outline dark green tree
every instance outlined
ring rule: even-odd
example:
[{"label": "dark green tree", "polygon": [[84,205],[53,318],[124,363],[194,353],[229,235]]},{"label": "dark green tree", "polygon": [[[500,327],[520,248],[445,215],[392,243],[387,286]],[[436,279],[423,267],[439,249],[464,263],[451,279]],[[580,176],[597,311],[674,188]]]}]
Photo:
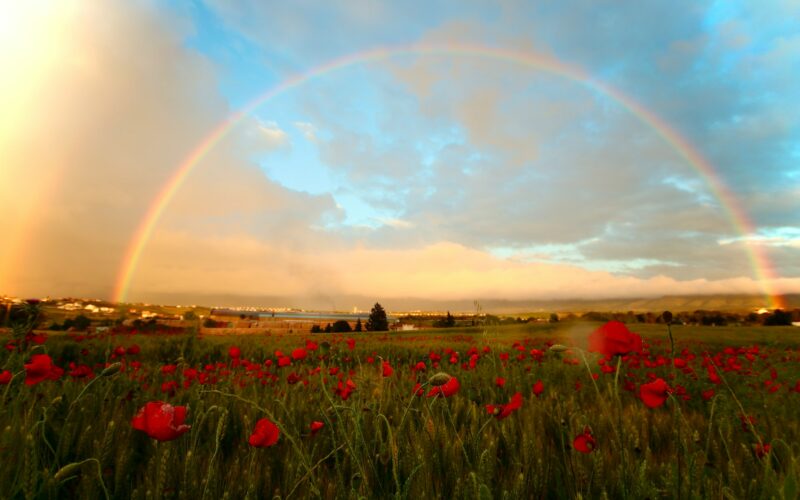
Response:
[{"label": "dark green tree", "polygon": [[79,315],[74,318],[74,325],[73,325],[76,329],[80,331],[86,331],[91,324],[91,320],[87,317],[83,315]]},{"label": "dark green tree", "polygon": [[335,333],[351,332],[352,330],[349,323],[345,320],[338,320],[333,323],[332,328],[332,332]]},{"label": "dark green tree", "polygon": [[386,313],[384,309],[380,304],[376,302],[371,311],[365,326],[367,331],[388,331],[388,321]]},{"label": "dark green tree", "polygon": [[363,330],[362,324],[360,318],[358,318],[355,326],[354,329],[355,332],[362,332]]}]

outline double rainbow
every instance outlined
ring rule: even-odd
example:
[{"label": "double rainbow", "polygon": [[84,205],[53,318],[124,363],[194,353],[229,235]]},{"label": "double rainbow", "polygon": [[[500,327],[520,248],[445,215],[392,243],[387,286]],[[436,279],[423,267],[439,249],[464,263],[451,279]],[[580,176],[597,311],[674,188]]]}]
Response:
[{"label": "double rainbow", "polygon": [[[580,83],[614,100],[653,130],[698,172],[722,207],[733,228],[741,235],[754,234],[754,225],[739,201],[725,184],[717,171],[688,140],[656,114],[631,97],[608,85],[593,78],[582,69],[544,54],[462,43],[418,44],[377,48],[341,57],[294,76],[271,88],[231,115],[210,132],[188,155],[161,189],[147,210],[126,250],[115,285],[113,299],[118,302],[126,301],[131,282],[143,253],[162,215],[177,191],[198,164],[234,127],[255,110],[277,96],[327,74],[356,65],[381,61],[399,56],[415,55],[422,56],[476,57],[487,58],[536,69]],[[773,308],[783,307],[782,298],[771,288],[778,275],[762,247],[748,244],[745,248],[756,278]]]}]

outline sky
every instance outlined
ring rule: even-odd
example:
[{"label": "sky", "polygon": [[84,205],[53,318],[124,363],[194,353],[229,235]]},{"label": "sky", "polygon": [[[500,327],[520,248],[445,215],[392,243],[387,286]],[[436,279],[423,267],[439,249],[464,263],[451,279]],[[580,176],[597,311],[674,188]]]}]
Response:
[{"label": "sky", "polygon": [[[303,297],[326,296],[338,307],[351,307],[350,302],[415,298],[431,300],[595,298],[734,293],[771,294],[800,292],[800,3],[791,0],[666,2],[528,1],[379,2],[370,0],[232,1],[0,1],[0,219],[4,228],[0,252],[0,294],[23,296],[76,296],[145,301],[166,297],[280,297],[283,305],[302,304]],[[185,176],[163,195],[183,166]]]}]

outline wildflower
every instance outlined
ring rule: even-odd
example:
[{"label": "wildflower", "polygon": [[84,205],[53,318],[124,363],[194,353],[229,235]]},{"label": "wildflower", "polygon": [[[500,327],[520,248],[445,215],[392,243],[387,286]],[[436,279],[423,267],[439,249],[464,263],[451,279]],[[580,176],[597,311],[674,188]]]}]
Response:
[{"label": "wildflower", "polygon": [[645,405],[651,408],[657,408],[664,404],[670,391],[668,384],[662,378],[658,378],[654,381],[640,386],[640,396]]},{"label": "wildflower", "polygon": [[85,378],[90,379],[94,377],[93,370],[89,366],[82,364],[77,366],[74,362],[70,364],[70,369],[69,376],[76,379],[81,378]]},{"label": "wildflower", "polygon": [[126,353],[129,355],[136,355],[140,353],[141,349],[139,345],[137,344],[133,344],[126,349]]},{"label": "wildflower", "polygon": [[431,384],[434,386],[428,394],[427,397],[435,397],[440,395],[444,397],[450,397],[457,393],[460,388],[457,378],[451,376],[445,373],[440,373],[431,378]]},{"label": "wildflower", "polygon": [[161,384],[161,392],[165,394],[172,395],[174,395],[176,390],[178,387],[178,385],[176,381],[168,381]]},{"label": "wildflower", "polygon": [[633,352],[642,352],[642,340],[640,336],[629,331],[626,325],[618,321],[609,321],[591,333],[589,337],[589,351],[598,352],[610,357],[616,355],[623,355]]},{"label": "wildflower", "polygon": [[591,432],[590,428],[586,426],[583,432],[576,437],[573,442],[573,447],[578,451],[582,453],[591,453],[596,447],[596,441]]},{"label": "wildflower", "polygon": [[521,393],[518,392],[514,394],[508,404],[502,405],[486,405],[487,412],[499,420],[507,417],[514,411],[521,407],[523,401]]},{"label": "wildflower", "polygon": [[230,358],[235,359],[236,359],[240,358],[241,354],[241,349],[236,346],[231,346],[229,349],[228,353]]},{"label": "wildflower", "polygon": [[63,374],[63,370],[53,364],[50,356],[45,354],[33,354],[30,361],[24,365],[26,373],[25,385],[34,385],[39,383],[46,379],[57,380]]},{"label": "wildflower", "polygon": [[254,430],[249,439],[249,443],[252,447],[263,448],[272,446],[276,444],[280,435],[280,430],[275,424],[266,418],[262,418],[257,422]]},{"label": "wildflower", "polygon": [[342,400],[347,400],[352,392],[356,389],[356,386],[352,380],[348,378],[344,385],[340,379],[335,390],[335,393],[340,396]]},{"label": "wildflower", "polygon": [[320,430],[324,427],[324,423],[319,421],[312,421],[310,425],[311,434],[312,436],[314,435]]},{"label": "wildflower", "polygon": [[307,356],[307,351],[303,348],[298,348],[292,351],[292,359],[295,361],[299,361],[305,359]]},{"label": "wildflower", "polygon": [[187,410],[187,406],[173,406],[167,403],[160,401],[147,402],[132,419],[132,427],[137,430],[143,431],[149,436],[159,441],[166,441],[173,440],[188,432],[191,426],[184,424]]},{"label": "wildflower", "polygon": [[770,453],[771,449],[771,444],[767,443],[768,444],[755,444],[754,449],[756,456],[760,459],[762,459]]},{"label": "wildflower", "polygon": [[500,377],[496,377],[495,384],[497,387],[501,388],[505,386],[506,381],[504,378]]},{"label": "wildflower", "polygon": [[393,369],[388,362],[384,361],[382,363],[382,376],[385,377],[390,377],[392,374],[394,370]]},{"label": "wildflower", "polygon": [[9,384],[13,376],[12,372],[8,370],[4,370],[0,375],[0,385],[5,385]]},{"label": "wildflower", "polygon": [[544,390],[544,386],[542,381],[538,380],[533,386],[533,393],[537,398],[542,394]]}]

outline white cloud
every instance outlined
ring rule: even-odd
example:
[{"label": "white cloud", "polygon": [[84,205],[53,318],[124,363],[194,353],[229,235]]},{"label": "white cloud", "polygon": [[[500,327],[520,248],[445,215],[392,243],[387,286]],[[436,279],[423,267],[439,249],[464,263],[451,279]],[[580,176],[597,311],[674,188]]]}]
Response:
[{"label": "white cloud", "polygon": [[307,122],[294,122],[294,126],[302,133],[307,140],[313,143],[317,143],[317,136],[316,134],[317,130],[315,126],[311,123]]},{"label": "white cloud", "polygon": [[279,127],[277,123],[273,121],[263,122],[258,125],[258,128],[262,136],[265,140],[268,149],[277,149],[286,147],[290,145],[290,139],[288,134],[284,130]]}]

